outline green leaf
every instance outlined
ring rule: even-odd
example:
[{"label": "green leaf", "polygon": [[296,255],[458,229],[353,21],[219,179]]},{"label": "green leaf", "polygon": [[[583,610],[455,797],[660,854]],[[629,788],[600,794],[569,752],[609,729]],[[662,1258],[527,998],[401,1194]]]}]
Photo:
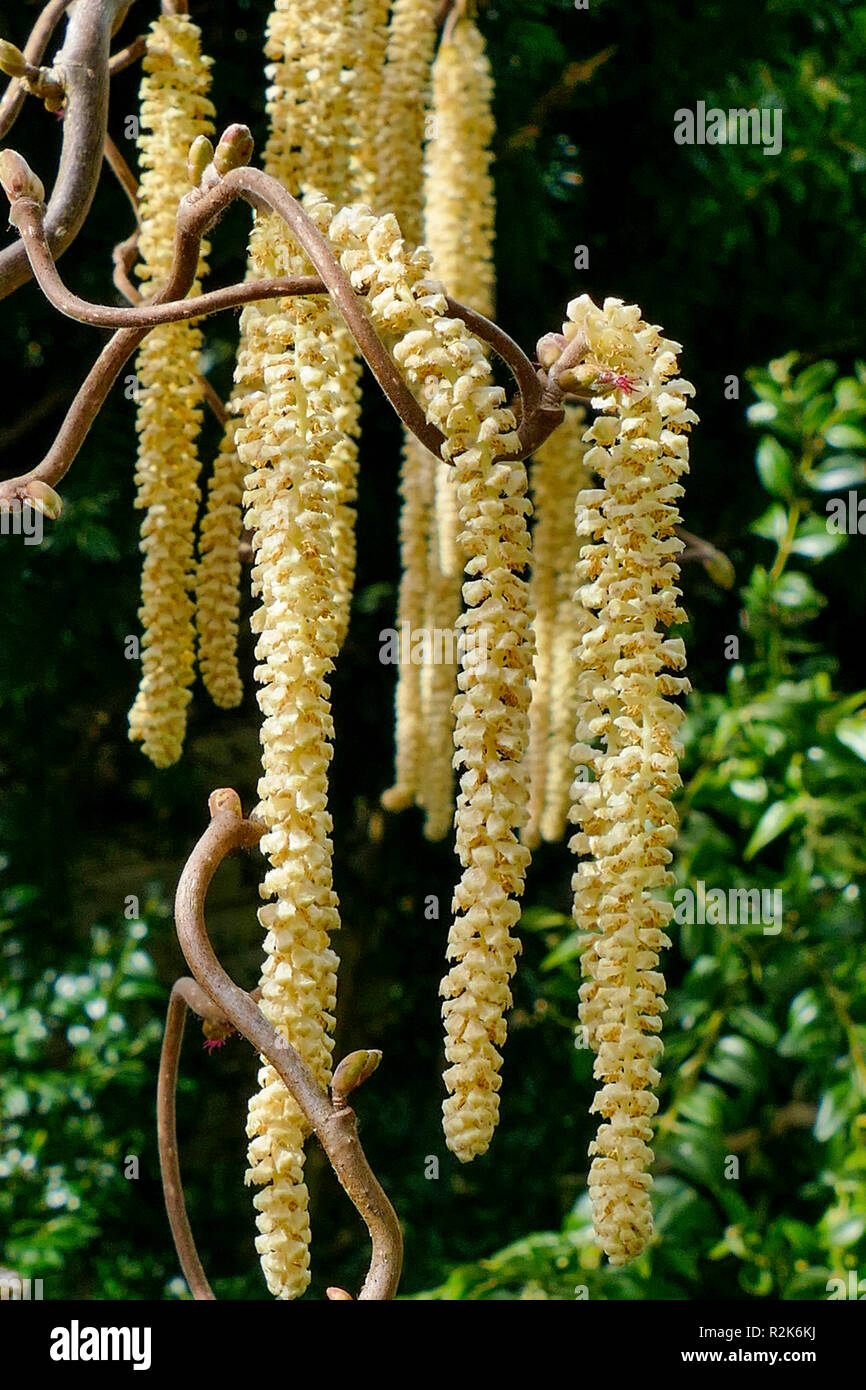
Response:
[{"label": "green leaf", "polygon": [[866,430],[850,424],[841,423],[832,426],[826,431],[824,436],[827,442],[834,447],[841,448],[850,448],[857,449],[866,447]]},{"label": "green leaf", "polygon": [[795,493],[796,473],[792,456],[776,438],[766,434],[761,440],[756,453],[756,465],[758,474],[764,486],[772,495],[788,500],[792,499]]},{"label": "green leaf", "polygon": [[791,827],[799,814],[799,802],[795,799],[783,801],[777,801],[770,805],[761,817],[745,849],[744,858],[748,862],[761,850]]},{"label": "green leaf", "polygon": [[836,1084],[823,1093],[819,1105],[814,1125],[814,1136],[820,1142],[826,1142],[844,1127],[857,1109],[858,1099],[851,1085],[847,1080]]},{"label": "green leaf", "polygon": [[823,360],[813,364],[800,373],[794,380],[793,387],[795,394],[800,398],[805,400],[821,392],[832,382],[838,371],[837,364],[829,360]]},{"label": "green leaf", "polygon": [[841,743],[852,751],[866,763],[866,719],[854,717],[840,720],[835,729],[836,736]]},{"label": "green leaf", "polygon": [[816,467],[803,473],[804,479],[811,488],[817,491],[828,492],[853,487],[866,481],[866,459],[852,453],[843,453],[827,459]]}]

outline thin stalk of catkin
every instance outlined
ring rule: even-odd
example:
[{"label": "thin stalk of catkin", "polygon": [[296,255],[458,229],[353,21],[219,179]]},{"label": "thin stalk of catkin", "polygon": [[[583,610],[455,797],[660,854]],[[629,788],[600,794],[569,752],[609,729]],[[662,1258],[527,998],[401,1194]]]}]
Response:
[{"label": "thin stalk of catkin", "polygon": [[[146,510],[140,547],[144,556],[140,618],[143,624],[141,685],[129,716],[129,736],[159,768],[171,765],[181,756],[194,669],[193,536],[199,498],[199,462],[195,446],[203,412],[197,364],[203,337],[195,323],[158,325],[143,342],[136,362],[138,451],[136,506]],[[140,264],[137,271],[146,297],[168,277],[172,256],[178,202],[188,192],[187,153],[195,137],[212,133],[214,108],[208,98],[210,60],[201,55],[199,28],[185,15],[165,15],[153,22],[147,37],[141,88],[140,137]],[[197,280],[189,293],[197,293],[206,268],[207,243],[202,243]]]},{"label": "thin stalk of catkin", "polygon": [[442,453],[455,467],[462,526],[460,541],[468,557],[456,731],[459,764],[463,767],[457,813],[457,851],[463,870],[454,898],[455,917],[449,934],[448,955],[454,964],[443,984],[448,1092],[443,1114],[448,1145],[463,1161],[486,1149],[497,1120],[502,1045],[519,942],[512,935],[530,854],[516,836],[526,817],[526,783],[523,760],[528,734],[528,695],[532,664],[532,639],[527,584],[522,575],[529,558],[525,467],[506,458],[517,446],[514,415],[504,407],[504,392],[494,384],[483,348],[460,320],[449,319],[441,284],[426,277],[431,260],[427,251],[405,252],[394,217],[374,218],[365,207],[352,207],[338,214],[329,231],[344,267],[424,407],[428,419],[447,435]]},{"label": "thin stalk of catkin", "polygon": [[583,462],[602,482],[579,498],[578,530],[589,541],[581,548],[579,599],[591,618],[579,648],[583,675],[574,762],[592,767],[595,782],[574,781],[571,819],[579,826],[570,846],[582,858],[573,879],[575,922],[593,938],[581,961],[587,979],[581,990],[580,1019],[596,1052],[594,1074],[600,1085],[591,1109],[603,1118],[590,1152],[589,1190],[597,1239],[613,1265],[621,1265],[636,1257],[652,1239],[651,1174],[652,1117],[655,1113],[664,978],[657,968],[672,910],[660,894],[672,878],[668,869],[677,821],[671,798],[679,785],[677,732],[683,711],[669,699],[688,690],[687,678],[671,674],[685,667],[684,643],[666,630],[684,620],[678,580],[680,478],[688,469],[688,430],[697,418],[687,404],[694,386],[676,376],[679,345],[663,338],[658,328],[643,322],[638,307],[608,298],[600,310],[586,295],[569,305],[565,338],[583,335],[595,375],[593,407],[601,412],[585,437],[592,445]]},{"label": "thin stalk of catkin", "polygon": [[536,655],[530,710],[529,778],[529,815],[523,841],[532,849],[543,839],[560,839],[565,832],[573,771],[570,757],[576,717],[576,651],[586,619],[585,609],[573,602],[579,546],[575,526],[575,509],[578,492],[587,487],[591,479],[582,462],[588,446],[582,439],[587,419],[582,405],[568,405],[564,420],[531,460],[530,481],[534,515],[530,600],[534,615]]},{"label": "thin stalk of catkin", "polygon": [[[483,38],[474,22],[464,16],[446,32],[433,65],[430,134],[425,153],[425,239],[433,257],[433,268],[453,296],[488,316],[493,314],[494,288],[493,242],[495,210],[491,146],[494,133],[492,76]],[[455,631],[461,608],[461,581],[463,561],[457,539],[461,527],[453,468],[427,454],[425,468],[434,478],[434,499],[429,526],[425,617],[424,624],[430,663],[422,670],[421,717],[425,740],[419,798],[425,810],[424,834],[430,840],[442,839],[450,830],[454,813],[453,749],[457,661],[453,645],[445,641]]]}]

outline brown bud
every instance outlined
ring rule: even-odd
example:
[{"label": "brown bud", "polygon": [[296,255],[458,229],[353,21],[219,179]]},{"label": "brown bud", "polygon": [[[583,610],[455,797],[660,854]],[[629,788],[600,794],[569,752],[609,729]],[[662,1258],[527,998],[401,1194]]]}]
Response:
[{"label": "brown bud", "polygon": [[213,156],[213,164],[219,176],[223,176],[233,169],[247,165],[253,153],[254,145],[252,134],[247,126],[239,124],[233,124],[226,129],[220,138]]},{"label": "brown bud", "polygon": [[0,152],[0,183],[10,202],[14,202],[22,198],[28,198],[41,203],[45,202],[45,188],[22,155],[11,149],[5,149]]},{"label": "brown bud", "polygon": [[242,805],[237,792],[230,788],[221,788],[212,792],[208,799],[208,806],[211,817],[215,816],[217,813],[227,811],[238,818],[242,818]]}]

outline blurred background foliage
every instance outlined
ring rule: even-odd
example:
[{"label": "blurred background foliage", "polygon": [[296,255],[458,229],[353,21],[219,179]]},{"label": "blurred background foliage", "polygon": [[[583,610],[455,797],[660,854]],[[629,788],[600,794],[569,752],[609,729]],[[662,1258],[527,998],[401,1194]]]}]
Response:
[{"label": "blurred background foliage", "polygon": [[[684,345],[683,371],[700,389],[685,525],[731,557],[734,582],[722,589],[699,561],[683,567],[691,677],[677,887],[782,890],[783,927],[683,924],[668,955],[669,1000],[656,1167],[658,1245],[625,1271],[606,1268],[593,1245],[585,1190],[593,1081],[576,1022],[580,942],[568,917],[571,863],[564,845],[538,851],[528,884],[498,1132],[490,1154],[464,1170],[446,1153],[439,1129],[441,1046],[437,991],[455,862],[449,846],[425,843],[418,815],[384,816],[377,798],[390,779],[392,670],[378,663],[379,630],[394,620],[398,429],[373,391],[365,404],[358,598],[333,688],[337,733],[332,800],[342,916],[338,1051],[381,1046],[386,1060],[357,1102],[366,1148],[406,1227],[405,1294],[424,1298],[823,1299],[831,1276],[866,1275],[866,959],[863,948],[866,591],[856,505],[866,474],[866,375],[863,345],[866,6],[824,0],[706,3],[514,0],[479,7],[497,78],[499,319],[526,347],[561,322],[565,302],[581,291],[633,300]],[[63,489],[67,510],[40,547],[0,538],[4,615],[0,660],[0,1124],[0,1263],[44,1280],[46,1297],[184,1297],[161,1203],[153,1114],[159,1030],[171,980],[183,970],[167,906],[214,786],[230,784],[254,804],[258,725],[251,677],[242,710],[220,714],[197,689],[184,760],[158,774],[126,740],[126,715],[139,675],[123,644],[137,628],[138,516],[133,510],[134,407],[116,387]],[[257,1068],[251,1048],[236,1040],[209,1057],[191,1026],[178,1106],[191,1219],[219,1297],[266,1297],[253,1248],[251,1194],[243,1187],[245,1102]],[[3,304],[0,470],[19,473],[42,455],[102,335],[59,318],[29,286]],[[244,119],[262,136],[261,37],[267,0],[197,0],[192,7],[213,56],[220,123]],[[307,1159],[314,1215],[314,1288],[359,1282],[367,1259],[364,1234],[314,1147]],[[259,964],[255,863],[239,858],[224,865],[213,891],[212,933],[231,973],[252,988]],[[709,105],[782,107],[784,144],[776,158],[750,146],[680,147],[672,140],[675,110]],[[107,181],[63,271],[78,292],[114,303],[109,249],[129,220],[122,196]],[[11,141],[48,177],[60,134],[52,117],[29,109]],[[247,215],[235,208],[213,239],[213,283],[240,276]],[[230,380],[235,316],[209,320],[206,371],[223,394]],[[137,99],[134,73],[116,79],[110,128],[119,144]],[[3,14],[2,35],[22,44],[37,6]],[[854,534],[827,527],[831,499],[844,498]],[[139,32],[153,8],[137,0],[122,36]],[[428,895],[440,900],[441,922],[424,920]],[[589,269],[574,270],[576,247],[588,247]],[[205,425],[204,457],[218,441]]]}]

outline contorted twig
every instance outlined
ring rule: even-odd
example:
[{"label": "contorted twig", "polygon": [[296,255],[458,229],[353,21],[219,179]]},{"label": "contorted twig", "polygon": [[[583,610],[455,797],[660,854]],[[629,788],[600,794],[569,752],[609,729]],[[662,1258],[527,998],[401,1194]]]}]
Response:
[{"label": "contorted twig", "polygon": [[[216,1023],[224,1020],[251,1043],[279,1075],[318,1138],[338,1178],[368,1228],[373,1247],[369,1269],[358,1299],[365,1301],[391,1300],[395,1295],[402,1265],[402,1235],[396,1214],[369,1166],[358,1137],[354,1112],[347,1103],[347,1095],[371,1075],[382,1055],[375,1051],[352,1053],[336,1069],[329,1096],[293,1047],[274,1030],[252,996],[235,984],[219,963],[210,942],[205,923],[204,904],[210,882],[223,859],[234,850],[254,848],[264,832],[263,824],[243,817],[239,797],[232,789],[219,789],[209,797],[210,825],[194,848],[179,880],[175,906],[178,939],[193,976],[215,1008],[205,1015]],[[163,1172],[167,1175],[166,1199],[172,1198],[173,1230],[187,1278],[192,1273],[200,1299],[212,1297],[195,1249],[183,1206],[176,1155],[169,1142],[165,1147]],[[167,1089],[176,1073],[182,1018],[180,1002],[168,1019],[164,1082]],[[173,1106],[163,1092],[161,1107],[166,1140],[173,1134]],[[188,989],[181,995],[184,1007],[191,1001]]]},{"label": "contorted twig", "polygon": [[[23,57],[30,64],[36,67],[40,64],[52,35],[71,0],[49,0],[40,14],[32,29],[23,51]],[[4,139],[13,125],[28,95],[26,86],[14,79],[9,84],[0,101],[0,139]]]},{"label": "contorted twig", "polygon": [[[89,210],[101,172],[105,132],[107,125],[109,84],[109,45],[116,18],[127,10],[130,0],[77,0],[70,12],[63,46],[52,67],[65,88],[63,139],[57,176],[46,211],[45,226],[48,243],[54,256],[59,257],[75,238]],[[28,279],[30,274],[25,247],[15,243],[0,251],[0,299],[8,295]],[[40,21],[40,58],[61,11],[52,8],[43,27],[44,14]],[[16,104],[23,89],[18,82],[3,115],[6,130],[17,112]]]},{"label": "contorted twig", "polygon": [[[52,486],[66,473],[123,364],[154,325],[204,315],[258,299],[328,292],[388,399],[406,425],[435,456],[443,440],[440,431],[428,423],[423,410],[404,381],[327,242],[296,200],[274,179],[258,170],[239,166],[209,186],[193,189],[179,204],[172,271],[166,285],[146,303],[125,308],[90,304],[72,293],[59,277],[48,237],[46,210],[33,192],[18,193],[5,181],[11,200],[10,221],[21,233],[24,252],[45,295],[60,312],[81,321],[120,329],[108,343],[78,393],[56,441],[43,461],[33,471],[0,485],[0,499],[24,498],[34,480]],[[242,283],[185,299],[194,280],[200,240],[237,197],[280,215],[319,273],[315,276]],[[561,395],[554,377],[537,371],[519,347],[502,329],[471,309],[449,299],[448,308],[503,358],[514,374],[520,393],[520,457],[537,447],[562,420]]]}]

